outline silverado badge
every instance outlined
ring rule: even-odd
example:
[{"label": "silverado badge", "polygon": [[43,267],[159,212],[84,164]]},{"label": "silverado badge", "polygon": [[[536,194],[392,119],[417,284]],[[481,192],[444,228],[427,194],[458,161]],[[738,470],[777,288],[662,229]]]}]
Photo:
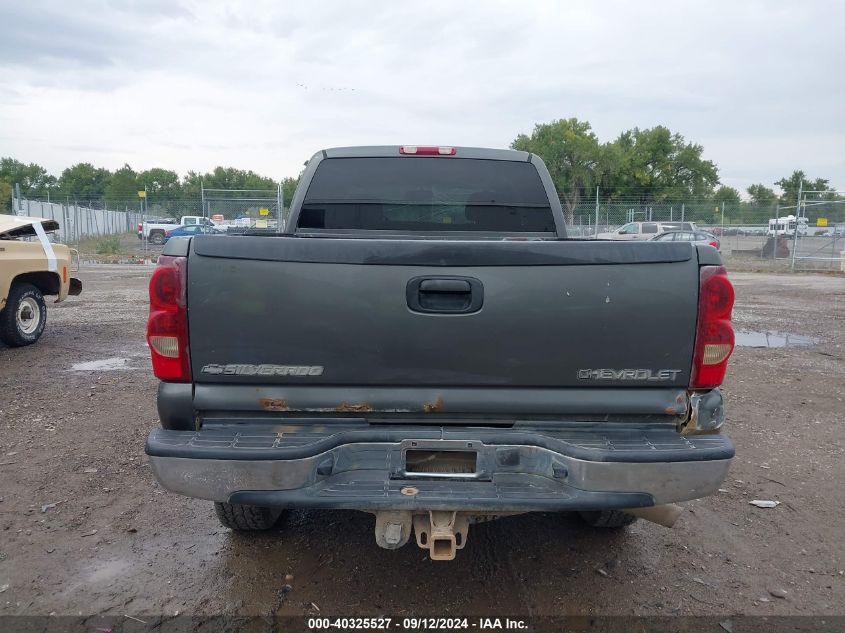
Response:
[{"label": "silverado badge", "polygon": [[251,364],[209,364],[202,367],[201,372],[210,375],[265,376],[305,376],[309,377],[320,376],[323,374],[324,366],[306,366],[286,365],[264,364],[255,365]]}]

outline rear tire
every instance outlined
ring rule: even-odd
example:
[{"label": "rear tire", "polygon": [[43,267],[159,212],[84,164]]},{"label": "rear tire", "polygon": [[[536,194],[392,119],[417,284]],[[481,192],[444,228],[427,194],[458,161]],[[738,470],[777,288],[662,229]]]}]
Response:
[{"label": "rear tire", "polygon": [[19,347],[35,343],[43,333],[46,324],[47,310],[43,295],[40,290],[30,283],[14,283],[9,291],[6,306],[0,313],[0,340],[10,347]]},{"label": "rear tire", "polygon": [[223,503],[215,502],[215,510],[221,524],[225,527],[238,531],[257,531],[268,530],[275,526],[282,513],[282,509],[269,507]]},{"label": "rear tire", "polygon": [[579,515],[583,521],[592,527],[616,529],[624,527],[633,523],[638,519],[636,517],[620,510],[601,510],[599,511],[580,511]]},{"label": "rear tire", "polygon": [[150,243],[157,245],[162,245],[165,241],[165,237],[164,233],[158,231],[152,233],[150,237]]}]

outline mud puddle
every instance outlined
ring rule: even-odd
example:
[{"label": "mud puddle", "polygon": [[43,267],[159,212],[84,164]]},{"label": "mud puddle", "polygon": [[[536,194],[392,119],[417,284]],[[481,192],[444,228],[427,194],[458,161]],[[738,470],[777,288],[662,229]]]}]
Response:
[{"label": "mud puddle", "polygon": [[735,332],[735,342],[736,346],[761,348],[771,348],[802,347],[814,345],[820,342],[818,338],[790,333],[774,332],[740,331]]},{"label": "mud puddle", "polygon": [[72,371],[107,371],[126,370],[137,369],[129,365],[130,360],[127,358],[112,357],[114,358],[109,358],[79,363],[73,364],[71,368]]}]

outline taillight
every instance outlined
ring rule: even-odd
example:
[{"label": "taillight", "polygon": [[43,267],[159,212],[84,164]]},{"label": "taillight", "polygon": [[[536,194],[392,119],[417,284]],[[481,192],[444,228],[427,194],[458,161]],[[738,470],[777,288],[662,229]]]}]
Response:
[{"label": "taillight", "polygon": [[158,260],[158,264],[151,277],[149,286],[150,310],[147,326],[147,339],[150,349],[154,374],[158,379],[175,382],[191,382],[191,376],[188,343],[186,288],[187,258],[161,255]]},{"label": "taillight", "polygon": [[138,232],[142,232],[143,229],[142,224],[143,223],[139,223],[138,226]]},{"label": "taillight", "polygon": [[719,386],[723,382],[728,360],[734,348],[734,332],[730,321],[734,298],[734,289],[723,266],[702,266],[700,270],[698,317],[690,389],[709,389]]},{"label": "taillight", "polygon": [[709,244],[711,246],[718,249],[719,244],[715,241],[710,241]]},{"label": "taillight", "polygon": [[457,151],[455,147],[422,146],[402,146],[399,148],[400,154],[407,155],[456,155]]}]

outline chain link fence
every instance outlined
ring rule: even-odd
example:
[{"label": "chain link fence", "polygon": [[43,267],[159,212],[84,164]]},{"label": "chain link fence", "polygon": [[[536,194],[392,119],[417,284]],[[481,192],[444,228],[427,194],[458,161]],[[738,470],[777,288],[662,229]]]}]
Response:
[{"label": "chain link fence", "polygon": [[730,226],[700,227],[718,236],[721,242],[721,251],[728,261],[749,266],[762,265],[772,268],[786,268],[805,271],[822,270],[845,271],[845,225],[827,228],[815,227],[808,228],[806,235],[799,231],[797,238],[793,232],[778,234],[767,225],[747,225],[736,227]]},{"label": "chain link fence", "polygon": [[204,216],[210,218],[217,224],[227,228],[230,233],[251,228],[266,229],[278,229],[285,219],[285,210],[283,204],[281,189],[271,190],[237,189],[203,189],[201,193],[201,204]]},{"label": "chain link fence", "polygon": [[[814,205],[809,216],[803,215],[800,221],[786,219],[795,212],[795,206],[757,205],[742,202],[719,204],[709,201],[684,201],[658,204],[627,200],[582,200],[570,207],[562,196],[561,201],[567,219],[569,236],[580,238],[627,239],[647,239],[667,230],[692,227],[686,224],[691,223],[699,230],[710,233],[719,239],[721,252],[728,262],[747,267],[789,268],[795,270],[845,270],[845,207],[839,199]],[[627,230],[631,232],[626,235],[619,234]]]},{"label": "chain link fence", "polygon": [[[719,238],[721,251],[727,262],[746,267],[787,268],[795,270],[843,270],[845,259],[845,204],[838,200],[811,205],[809,217],[793,224],[791,229],[777,220],[794,214],[795,207],[743,203],[715,203],[711,200],[646,203],[636,200],[581,200],[571,206],[561,197],[570,237],[614,239],[648,239],[671,228],[689,228],[688,223]],[[60,225],[58,239],[75,244],[85,238],[113,235],[129,231],[140,234],[138,227],[143,221],[173,218],[178,222],[182,216],[201,216],[209,218],[228,232],[236,233],[252,228],[276,229],[286,218],[287,211],[280,190],[205,189],[195,195],[176,198],[159,199],[150,194],[145,201],[130,199],[110,202],[111,208],[99,208],[103,203],[84,204],[75,202],[59,203],[13,198],[13,209],[16,214],[56,219]],[[619,229],[635,223],[639,234],[620,236]],[[684,223],[670,227],[665,223]]]},{"label": "chain link fence", "polygon": [[13,212],[19,216],[37,217],[55,220],[60,224],[56,236],[59,241],[67,243],[79,243],[82,239],[101,237],[134,231],[142,216],[140,211],[121,211],[105,209],[97,209],[75,203],[59,203],[41,201],[12,197]]}]

